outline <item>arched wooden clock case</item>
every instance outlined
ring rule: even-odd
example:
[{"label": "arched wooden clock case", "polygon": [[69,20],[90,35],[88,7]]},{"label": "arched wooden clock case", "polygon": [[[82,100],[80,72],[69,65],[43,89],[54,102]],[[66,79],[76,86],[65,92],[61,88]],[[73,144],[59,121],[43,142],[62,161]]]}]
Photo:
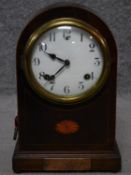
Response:
[{"label": "arched wooden clock case", "polygon": [[[120,157],[115,138],[116,103],[116,83],[117,61],[117,54],[115,41],[109,29],[103,21],[90,11],[83,7],[77,5],[65,4],[63,5],[56,5],[44,9],[41,13],[31,20],[23,31],[18,42],[17,53],[17,86],[18,108],[18,126],[19,136],[13,156],[13,168],[14,172],[33,171],[120,171]],[[31,87],[25,75],[23,67],[25,46],[29,38],[35,30],[48,21],[61,18],[72,18],[83,21],[93,27],[102,35],[108,46],[110,62],[110,72],[102,88],[91,98],[78,103],[74,103],[69,105],[65,104],[56,103],[40,96]]]}]

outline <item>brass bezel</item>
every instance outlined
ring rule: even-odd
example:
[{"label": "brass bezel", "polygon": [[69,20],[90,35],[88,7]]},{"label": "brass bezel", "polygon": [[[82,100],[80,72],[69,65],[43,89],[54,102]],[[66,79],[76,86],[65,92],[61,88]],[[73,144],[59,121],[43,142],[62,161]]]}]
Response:
[{"label": "brass bezel", "polygon": [[[40,96],[43,98],[56,103],[65,104],[71,104],[83,102],[84,100],[88,100],[100,91],[100,90],[103,86],[109,74],[110,68],[110,64],[109,49],[105,39],[103,37],[97,29],[84,22],[84,21],[73,18],[58,18],[60,19],[55,19],[48,22],[44,24],[35,31],[32,34],[29,38],[25,47],[24,56],[24,71],[29,84],[30,84],[31,88]],[[99,79],[93,87],[85,92],[75,96],[66,96],[68,97],[53,94],[44,89],[35,79],[33,73],[31,69],[31,55],[32,49],[34,45],[37,40],[42,34],[50,29],[58,26],[62,26],[63,25],[69,25],[81,28],[86,31],[92,34],[100,45],[103,52],[104,62],[103,70],[101,75]]]}]

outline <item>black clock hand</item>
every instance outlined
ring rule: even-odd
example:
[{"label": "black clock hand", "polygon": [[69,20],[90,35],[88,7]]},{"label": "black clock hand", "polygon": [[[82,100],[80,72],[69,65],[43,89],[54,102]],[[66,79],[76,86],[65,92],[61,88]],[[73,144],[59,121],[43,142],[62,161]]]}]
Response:
[{"label": "black clock hand", "polygon": [[57,60],[63,63],[66,61],[56,56],[56,54],[50,53],[49,53],[45,51],[46,54],[53,60]]},{"label": "black clock hand", "polygon": [[65,67],[65,65],[63,65],[54,75],[54,79],[56,76],[56,75],[60,73]]},{"label": "black clock hand", "polygon": [[60,73],[65,67],[65,63],[54,75],[45,74],[44,77],[44,79],[50,81],[55,79],[56,75]]},{"label": "black clock hand", "polygon": [[55,60],[55,59],[63,63],[66,61],[56,56],[57,55],[53,53],[49,53],[45,50],[47,50],[47,44],[43,42],[42,44],[41,42],[40,49],[41,50],[46,54],[53,60]]},{"label": "black clock hand", "polygon": [[69,66],[70,65],[70,61],[69,60],[65,60],[64,63],[64,65],[53,75],[51,76],[54,76],[55,79],[56,75],[58,75],[61,71],[62,73],[62,71],[64,68]]},{"label": "black clock hand", "polygon": [[70,61],[69,60],[65,60],[64,63],[64,65],[53,75],[46,74],[44,75],[44,79],[50,81],[50,80],[54,80],[56,78],[56,74],[57,76],[64,68],[69,66],[70,65]]}]

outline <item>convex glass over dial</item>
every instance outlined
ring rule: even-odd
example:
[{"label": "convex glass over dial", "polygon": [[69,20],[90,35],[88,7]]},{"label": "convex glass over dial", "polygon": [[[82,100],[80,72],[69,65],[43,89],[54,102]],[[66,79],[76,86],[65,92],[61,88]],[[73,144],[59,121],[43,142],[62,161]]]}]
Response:
[{"label": "convex glass over dial", "polygon": [[40,94],[59,101],[68,100],[74,100],[90,94],[95,92],[97,84],[101,84],[105,66],[105,54],[103,53],[103,49],[101,44],[97,39],[91,32],[80,27],[80,26],[68,24],[63,24],[65,25],[60,25],[50,28],[44,32],[39,35],[31,47],[31,51],[29,57],[27,58],[30,65],[30,76],[33,76],[34,86],[39,91],[40,89]]}]

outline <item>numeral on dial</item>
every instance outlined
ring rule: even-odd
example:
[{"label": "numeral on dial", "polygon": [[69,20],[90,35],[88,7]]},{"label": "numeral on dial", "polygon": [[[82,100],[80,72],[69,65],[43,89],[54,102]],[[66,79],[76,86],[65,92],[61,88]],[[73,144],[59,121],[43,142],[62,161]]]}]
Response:
[{"label": "numeral on dial", "polygon": [[79,87],[78,85],[79,89],[83,90],[84,88],[84,82],[79,82]]},{"label": "numeral on dial", "polygon": [[41,51],[45,52],[47,50],[47,46],[46,43],[43,42],[39,44],[39,51]]},{"label": "numeral on dial", "polygon": [[63,30],[63,37],[65,40],[69,40],[71,37],[71,30]]},{"label": "numeral on dial", "polygon": [[51,42],[55,42],[56,38],[56,36],[55,32],[53,32],[49,34],[49,41]]},{"label": "numeral on dial", "polygon": [[64,92],[66,95],[70,94],[70,86],[66,85],[64,88]]},{"label": "numeral on dial", "polygon": [[96,57],[98,58],[93,58],[96,60],[94,64],[98,66],[99,66],[101,62],[100,63],[100,58]]},{"label": "numeral on dial", "polygon": [[36,57],[36,59],[35,57],[32,61],[35,66],[38,66],[40,63],[40,59]]},{"label": "numeral on dial", "polygon": [[80,41],[83,42],[83,33],[81,33],[80,36]]},{"label": "numeral on dial", "polygon": [[53,91],[55,83],[54,81],[50,81],[50,86],[51,84],[50,89],[52,91]]},{"label": "numeral on dial", "polygon": [[89,45],[89,49],[91,50],[88,51],[92,52],[96,51],[94,50],[95,48],[95,44],[94,43],[90,43]]},{"label": "numeral on dial", "polygon": [[44,72],[40,72],[39,75],[39,79],[41,79],[39,80],[44,79],[45,73]]},{"label": "numeral on dial", "polygon": [[92,73],[90,74],[91,76],[92,81],[94,78],[94,72],[90,72]]}]

